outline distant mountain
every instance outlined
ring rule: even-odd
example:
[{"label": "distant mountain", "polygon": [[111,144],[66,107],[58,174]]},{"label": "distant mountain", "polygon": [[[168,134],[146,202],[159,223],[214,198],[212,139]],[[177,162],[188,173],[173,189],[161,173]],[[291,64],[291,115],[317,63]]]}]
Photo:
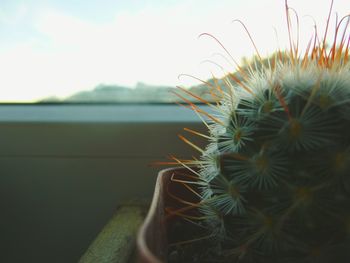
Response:
[{"label": "distant mountain", "polygon": [[97,86],[97,87],[90,91],[82,91],[75,94],[65,99],[64,102],[169,102],[173,100],[173,95],[170,91],[174,88],[166,86],[153,86],[147,85],[143,83],[138,83],[135,87],[131,88],[115,85],[107,85],[101,84]]},{"label": "distant mountain", "polygon": [[[182,101],[182,99],[175,95],[174,92],[191,101],[197,101],[196,99],[184,92],[179,91],[178,88],[169,86],[154,86],[139,82],[133,87],[128,87],[116,85],[104,84],[100,84],[91,90],[81,91],[74,94],[64,99],[60,99],[56,97],[49,97],[40,101],[43,102],[80,102],[87,103],[91,102],[132,103],[172,103]],[[241,74],[238,71],[223,78],[214,79],[214,78],[207,80],[206,83],[190,87],[187,90],[196,95],[207,100],[212,100],[211,87],[219,86],[223,89],[227,88],[227,81],[234,83],[234,78],[236,79],[242,80]],[[276,58],[276,54],[274,54],[269,57],[262,60],[254,56],[251,60],[244,59],[240,70],[247,71],[248,69],[253,70],[260,69],[263,65],[268,67]],[[285,53],[278,54],[284,59],[288,59]],[[229,76],[235,76],[232,78]]]},{"label": "distant mountain", "polygon": [[[182,100],[173,93],[175,92],[179,93],[179,91],[176,87],[166,86],[153,86],[140,82],[134,87],[130,88],[125,86],[101,84],[92,89],[78,92],[64,99],[60,99],[56,97],[49,97],[42,100],[39,102],[69,102],[67,103],[76,102],[82,102],[87,103],[92,102],[119,103],[117,102],[130,103],[136,102],[143,103],[153,103],[157,102],[166,103],[171,103]],[[208,93],[208,88],[204,85],[199,85],[199,86],[190,88],[189,90],[194,93],[202,96]],[[195,99],[190,96],[181,92],[181,95],[192,101]]]}]

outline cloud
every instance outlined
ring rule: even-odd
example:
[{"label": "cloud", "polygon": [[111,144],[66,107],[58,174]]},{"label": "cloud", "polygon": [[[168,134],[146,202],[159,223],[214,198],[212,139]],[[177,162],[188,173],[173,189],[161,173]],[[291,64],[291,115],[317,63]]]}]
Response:
[{"label": "cloud", "polygon": [[[277,28],[281,48],[286,47],[287,39],[283,6],[283,1],[270,0],[262,1],[239,1],[229,0],[215,1],[204,0],[200,1],[179,1],[159,7],[148,6],[144,9],[119,11],[112,20],[102,23],[93,22],[80,17],[73,16],[63,10],[48,8],[36,10],[30,22],[37,34],[15,44],[8,49],[0,49],[0,70],[2,74],[0,86],[7,89],[1,91],[0,100],[33,100],[53,95],[64,97],[81,90],[92,88],[100,83],[106,83],[126,85],[134,85],[138,80],[151,84],[178,85],[190,85],[196,82],[190,79],[176,79],[180,73],[189,73],[204,79],[210,76],[212,70],[216,74],[222,74],[221,70],[209,63],[199,64],[206,59],[212,59],[224,66],[228,70],[234,69],[227,61],[218,56],[211,56],[218,52],[225,54],[224,50],[213,40],[205,37],[198,39],[198,35],[203,32],[209,32],[219,38],[232,55],[239,61],[240,57],[254,54],[254,49],[242,27],[238,24],[231,24],[232,19],[238,18],[244,21],[263,55],[277,48],[277,42],[273,28]],[[313,14],[315,18],[319,18],[314,7],[316,1],[289,0],[290,4],[303,14]],[[19,21],[32,10],[27,7],[17,8],[17,14],[11,21]],[[322,19],[327,13],[329,0],[320,0],[323,7]],[[312,31],[312,20],[308,20],[307,35]],[[339,4],[336,9],[347,10]],[[336,0],[342,2],[345,7],[347,0]]]},{"label": "cloud", "polygon": [[12,26],[18,24],[26,18],[29,13],[29,8],[26,4],[22,3],[20,3],[15,7],[14,11],[10,11],[5,9],[6,8],[0,8],[0,24],[2,24],[8,26]]}]

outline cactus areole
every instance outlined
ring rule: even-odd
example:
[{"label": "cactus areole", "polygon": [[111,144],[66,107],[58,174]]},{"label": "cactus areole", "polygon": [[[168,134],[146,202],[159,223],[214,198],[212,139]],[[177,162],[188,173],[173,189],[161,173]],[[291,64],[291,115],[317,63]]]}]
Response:
[{"label": "cactus areole", "polygon": [[[173,157],[174,162],[187,168],[196,174],[197,178],[190,177],[181,183],[200,197],[200,202],[190,204],[199,211],[197,217],[181,214],[185,218],[203,226],[209,234],[207,238],[215,241],[215,253],[220,254],[217,262],[313,262],[350,262],[349,252],[350,248],[350,78],[348,16],[337,19],[335,35],[327,37],[327,29],[322,40],[315,32],[304,52],[293,40],[290,33],[290,50],[277,52],[269,59],[262,59],[258,53],[255,62],[246,67],[239,67],[236,73],[227,75],[222,81],[225,85],[208,82],[213,94],[213,103],[191,95],[210,106],[210,112],[205,112],[197,105],[189,103],[208,128],[208,134],[187,130],[208,140],[207,148],[201,149],[182,136],[183,140],[202,153],[200,158],[185,160]],[[290,11],[286,1],[287,25],[291,32]]]}]

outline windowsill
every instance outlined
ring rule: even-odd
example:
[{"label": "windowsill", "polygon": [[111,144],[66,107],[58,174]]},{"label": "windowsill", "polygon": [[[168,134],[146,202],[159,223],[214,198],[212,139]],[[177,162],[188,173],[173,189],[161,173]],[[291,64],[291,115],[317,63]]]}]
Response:
[{"label": "windowsill", "polygon": [[200,122],[198,116],[193,112],[178,105],[170,104],[105,104],[55,104],[38,104],[12,105],[0,104],[0,122],[10,123],[27,122],[62,123],[121,123],[168,122],[176,123],[181,122],[189,122],[196,123]]}]

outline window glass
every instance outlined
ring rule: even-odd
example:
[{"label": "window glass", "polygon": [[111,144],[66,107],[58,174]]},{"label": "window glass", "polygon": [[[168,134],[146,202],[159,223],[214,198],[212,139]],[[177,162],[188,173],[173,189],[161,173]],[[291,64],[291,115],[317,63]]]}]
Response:
[{"label": "window glass", "polygon": [[[19,102],[31,103],[36,102],[171,102],[179,98],[173,94],[176,86],[190,88],[193,93],[204,95],[208,93],[208,87],[201,82],[215,77],[220,78],[229,72],[234,72],[237,64],[243,62],[257,54],[241,23],[232,21],[239,18],[247,28],[261,54],[271,54],[278,48],[284,49],[288,46],[284,5],[284,1],[270,0],[122,0],[0,0],[0,103]],[[307,42],[314,29],[314,19],[321,28],[325,25],[331,0],[290,0],[288,4],[298,11],[300,23],[304,26],[300,32],[300,42]],[[335,0],[334,11],[342,12],[348,9],[348,0]],[[203,33],[209,33],[220,41],[220,44],[212,37]],[[297,34],[296,27],[292,34]]]}]

